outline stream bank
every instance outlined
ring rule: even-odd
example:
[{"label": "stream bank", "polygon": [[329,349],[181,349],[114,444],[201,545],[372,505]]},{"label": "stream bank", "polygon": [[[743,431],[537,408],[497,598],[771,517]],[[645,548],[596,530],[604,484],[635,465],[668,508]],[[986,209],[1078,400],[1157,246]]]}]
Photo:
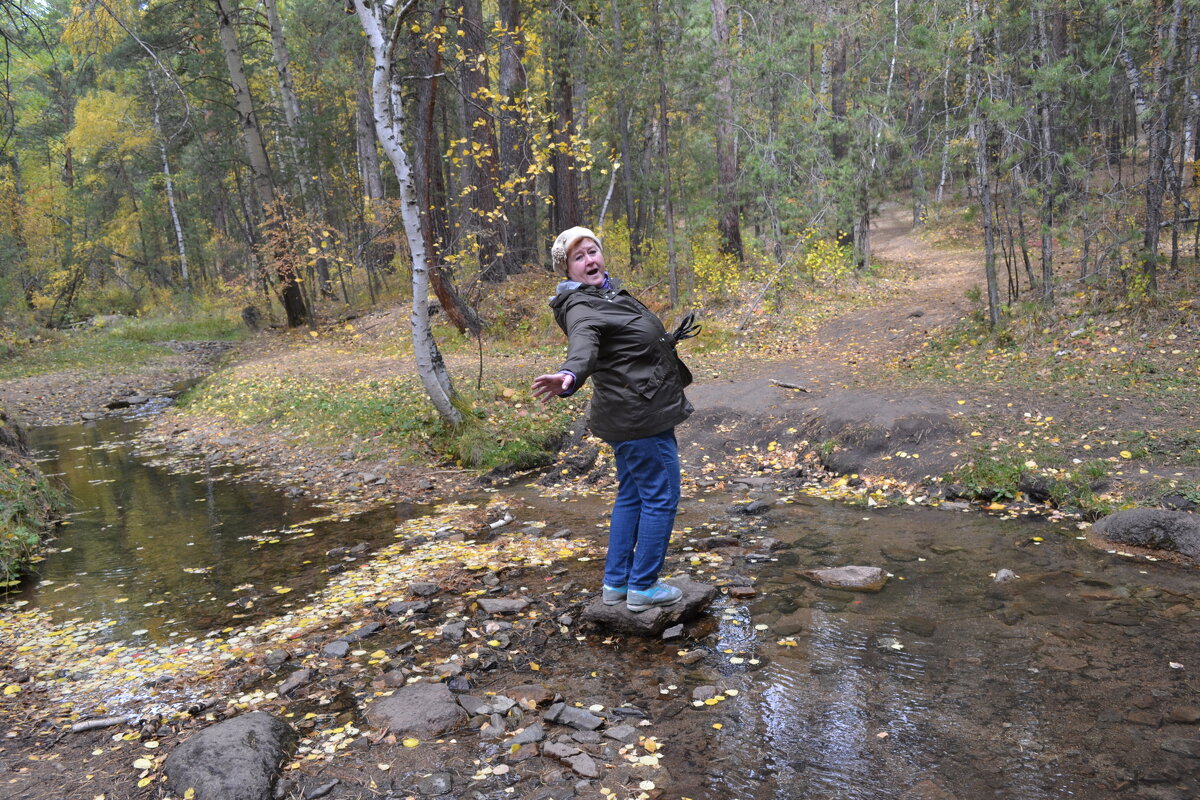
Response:
[{"label": "stream bank", "polygon": [[[581,620],[598,586],[609,486],[599,483],[515,484],[387,518],[358,518],[375,538],[362,548],[309,549],[330,529],[359,523],[308,519],[303,507],[276,509],[305,524],[267,532],[210,493],[239,486],[234,468],[200,458],[189,473],[137,456],[125,441],[60,448],[63,466],[86,463],[75,482],[109,480],[89,470],[118,460],[145,496],[205,510],[195,546],[207,548],[224,526],[252,536],[245,551],[215,563],[228,575],[185,573],[191,559],[161,569],[215,595],[179,596],[172,613],[198,615],[191,632],[160,624],[129,632],[103,622],[133,605],[152,615],[162,608],[134,592],[162,593],[148,564],[120,597],[86,589],[59,611],[28,601],[0,618],[6,736],[0,748],[7,797],[36,800],[65,797],[179,798],[187,789],[168,780],[167,756],[202,729],[255,712],[267,712],[296,732],[276,784],[279,797],[632,798],[947,798],[1188,798],[1196,793],[1200,597],[1191,568],[1129,559],[1091,548],[1073,524],[1009,521],[944,508],[855,508],[814,498],[794,468],[769,474],[714,469],[687,484],[666,573],[718,586],[722,595],[707,615],[662,639],[646,640],[594,628]],[[446,730],[388,728],[381,704],[413,687],[439,687],[457,710]],[[891,576],[878,594],[822,588],[797,578],[801,569],[850,564],[881,565]],[[71,734],[71,725],[108,716],[124,722]],[[235,579],[233,560],[247,573],[229,599],[213,589]],[[57,581],[39,589],[54,604],[70,592]],[[66,552],[63,575],[92,572]],[[325,574],[318,583],[303,578],[306,561]],[[429,719],[389,718],[397,725],[429,725]]]}]

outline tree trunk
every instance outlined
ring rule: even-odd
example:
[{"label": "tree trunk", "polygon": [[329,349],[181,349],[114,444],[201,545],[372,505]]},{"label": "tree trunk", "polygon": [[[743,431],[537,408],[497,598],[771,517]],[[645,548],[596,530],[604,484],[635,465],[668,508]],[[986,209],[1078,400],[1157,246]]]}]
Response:
[{"label": "tree trunk", "polygon": [[[616,122],[620,137],[621,161],[625,171],[621,181],[627,227],[629,234],[629,267],[634,270],[640,266],[643,255],[643,231],[638,218],[635,199],[636,181],[635,163],[630,140],[630,113],[624,92],[618,91],[615,98]],[[611,0],[614,44],[618,70],[623,73],[626,69],[624,35],[620,4],[622,0]]]},{"label": "tree trunk", "polygon": [[[1054,147],[1052,133],[1052,114],[1050,93],[1044,90],[1039,97],[1039,126],[1042,200],[1041,213],[1041,239],[1042,283],[1041,302],[1046,307],[1052,306],[1054,302],[1053,249],[1053,220],[1056,201],[1058,180],[1058,155]],[[1049,70],[1053,58],[1045,15],[1045,7],[1034,9],[1040,46],[1040,67]]]},{"label": "tree trunk", "polygon": [[510,229],[509,242],[513,263],[518,270],[524,266],[538,262],[537,233],[537,209],[533,199],[535,192],[523,190],[533,179],[528,170],[532,160],[530,145],[531,134],[528,113],[528,82],[525,70],[526,49],[524,31],[522,27],[521,0],[499,0],[498,7],[501,27],[499,61],[499,91],[502,98],[498,124],[499,153],[502,181],[514,183],[515,189],[506,194],[505,207]]},{"label": "tree trunk", "polygon": [[661,25],[661,9],[660,0],[654,0],[653,13],[653,34],[658,66],[659,106],[659,113],[664,192],[664,202],[668,245],[669,301],[672,308],[678,304],[679,294],[677,260],[675,237],[675,222],[673,210],[670,158],[668,99],[665,76],[666,65]]},{"label": "tree trunk", "polygon": [[395,254],[395,244],[387,234],[383,217],[387,211],[383,205],[385,193],[375,134],[370,86],[371,74],[365,61],[366,51],[360,49],[356,55],[356,74],[360,76],[360,82],[356,95],[356,109],[355,118],[357,163],[362,189],[360,212],[362,219],[362,242],[358,250],[357,260],[371,289],[376,275],[389,270]]},{"label": "tree trunk", "polygon": [[173,179],[168,158],[167,141],[161,122],[159,107],[159,96],[152,71],[148,76],[148,81],[155,103],[152,111],[154,128],[156,132],[161,157],[168,208],[175,235],[180,264],[180,281],[185,288],[190,288],[190,278],[186,247],[181,222],[176,203]]},{"label": "tree trunk", "polygon": [[393,73],[396,56],[395,36],[401,26],[391,24],[391,17],[398,12],[402,17],[411,7],[411,3],[399,12],[382,3],[367,4],[367,0],[354,0],[354,7],[369,42],[374,60],[372,95],[376,130],[381,146],[391,161],[399,184],[402,222],[412,259],[412,338],[418,373],[433,404],[444,422],[456,428],[464,422],[463,414],[456,405],[457,398],[447,369],[433,337],[428,308],[428,265],[418,203],[408,156],[404,148],[405,119],[397,78]]},{"label": "tree trunk", "polygon": [[300,104],[294,88],[290,68],[290,57],[277,5],[277,0],[262,0],[267,19],[279,85],[281,104],[288,131],[288,138],[296,177],[299,183],[302,201],[307,202],[310,196],[307,160],[308,149],[302,126]]},{"label": "tree trunk", "polygon": [[988,125],[982,111],[985,98],[983,82],[975,73],[982,60],[982,44],[978,29],[980,23],[978,7],[976,0],[967,0],[968,18],[976,28],[968,60],[968,78],[977,94],[972,98],[972,86],[967,87],[966,98],[975,100],[971,114],[970,134],[975,144],[975,167],[978,182],[984,232],[985,256],[985,274],[988,304],[989,323],[994,329],[1000,325],[1000,305],[995,258],[994,212],[991,179],[991,166],[988,150]]},{"label": "tree trunk", "polygon": [[492,110],[491,91],[487,62],[487,45],[483,22],[481,0],[461,0],[462,56],[460,70],[464,123],[471,146],[465,158],[470,210],[465,219],[471,220],[469,227],[475,232],[478,246],[480,277],[487,281],[500,281],[519,270],[508,247],[508,226],[497,196],[499,182],[498,147]]},{"label": "tree trunk", "polygon": [[[276,0],[262,0],[268,23],[279,85],[281,103],[287,128],[289,151],[294,173],[300,189],[301,205],[308,214],[324,220],[323,203],[319,192],[313,193],[308,173],[313,169],[303,124],[300,104],[293,83],[290,67],[290,57],[282,24],[278,11]],[[325,224],[318,226],[317,242],[318,252],[314,259],[320,293],[327,298],[333,298],[334,294],[326,252],[330,244],[325,232]]]},{"label": "tree trunk", "polygon": [[[272,220],[274,212],[268,210],[276,204],[276,192],[267,154],[254,108],[233,21],[230,0],[215,0],[220,40],[234,93],[239,129],[251,172],[254,188],[265,220]],[[269,237],[273,243],[274,268],[280,283],[280,297],[285,310],[289,327],[298,327],[307,321],[308,313],[292,262],[277,223],[267,223],[277,234]]]},{"label": "tree trunk", "polygon": [[728,14],[724,0],[712,0],[712,37],[715,53],[717,123],[715,131],[718,180],[717,191],[718,227],[721,239],[720,252],[735,257],[739,264],[743,261],[743,249],[740,228],[740,206],[738,200],[737,171],[737,157],[735,139],[735,111],[732,75],[733,66],[730,52]]},{"label": "tree trunk", "polygon": [[550,131],[553,173],[551,177],[552,213],[552,226],[557,232],[583,223],[579,192],[579,185],[571,141],[576,134],[574,119],[574,104],[571,65],[577,38],[575,24],[567,19],[569,10],[559,1],[554,6],[554,19],[558,34],[555,43],[550,45],[553,55],[552,71],[553,75],[553,118]]}]

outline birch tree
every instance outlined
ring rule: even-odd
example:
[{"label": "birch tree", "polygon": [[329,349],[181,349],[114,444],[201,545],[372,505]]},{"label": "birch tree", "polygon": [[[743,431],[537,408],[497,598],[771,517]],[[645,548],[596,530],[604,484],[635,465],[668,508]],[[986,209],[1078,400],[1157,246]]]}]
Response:
[{"label": "birch tree", "polygon": [[433,404],[444,422],[456,428],[464,422],[464,416],[456,404],[457,397],[447,369],[433,336],[428,310],[429,267],[410,162],[405,146],[405,116],[399,84],[400,76],[396,72],[398,39],[403,35],[401,23],[416,1],[410,0],[399,8],[394,0],[377,1],[369,4],[366,0],[354,0],[354,8],[369,45],[374,63],[372,82],[372,100],[376,133],[382,149],[392,164],[399,186],[401,220],[412,258],[412,304],[411,325],[414,354],[419,376]]}]

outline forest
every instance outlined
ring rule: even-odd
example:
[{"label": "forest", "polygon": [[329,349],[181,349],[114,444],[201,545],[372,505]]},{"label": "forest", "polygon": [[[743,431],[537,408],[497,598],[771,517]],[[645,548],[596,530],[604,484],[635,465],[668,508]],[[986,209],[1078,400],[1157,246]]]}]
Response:
[{"label": "forest", "polygon": [[908,203],[915,223],[938,219],[948,207],[987,254],[980,280],[993,326],[1018,298],[1051,306],[1062,292],[1116,292],[1134,299],[1153,298],[1196,253],[1200,203],[1193,171],[1200,120],[1200,5],[1193,0],[1111,3],[1086,0],[836,3],[699,0],[629,0],[409,2],[38,0],[3,0],[0,22],[4,51],[0,165],[0,309],[5,317],[58,328],[102,313],[136,315],[154,307],[255,306],[265,319],[294,326],[409,289],[408,270],[429,283],[457,328],[474,333],[498,315],[490,288],[521,271],[548,269],[547,244],[556,231],[580,222],[599,229],[625,268],[667,288],[670,302],[742,280],[810,282],[869,267],[870,224],[884,202]]}]

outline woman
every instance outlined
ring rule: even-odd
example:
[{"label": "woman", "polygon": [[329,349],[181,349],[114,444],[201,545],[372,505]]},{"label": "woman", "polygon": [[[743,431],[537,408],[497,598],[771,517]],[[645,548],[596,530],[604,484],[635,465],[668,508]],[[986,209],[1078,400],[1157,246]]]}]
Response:
[{"label": "woman", "polygon": [[680,497],[680,468],[674,428],[694,411],[682,391],[689,379],[675,353],[676,335],[667,333],[659,319],[607,274],[600,238],[587,228],[573,227],[559,234],[551,250],[554,268],[565,277],[551,302],[557,323],[568,337],[568,354],[560,371],[533,379],[533,395],[544,402],[573,394],[590,376],[594,386],[588,421],[590,429],[614,448],[619,488],[612,512],[602,595],[604,604],[615,605],[623,601],[631,612],[677,603],[683,594],[678,588],[658,581]]}]

